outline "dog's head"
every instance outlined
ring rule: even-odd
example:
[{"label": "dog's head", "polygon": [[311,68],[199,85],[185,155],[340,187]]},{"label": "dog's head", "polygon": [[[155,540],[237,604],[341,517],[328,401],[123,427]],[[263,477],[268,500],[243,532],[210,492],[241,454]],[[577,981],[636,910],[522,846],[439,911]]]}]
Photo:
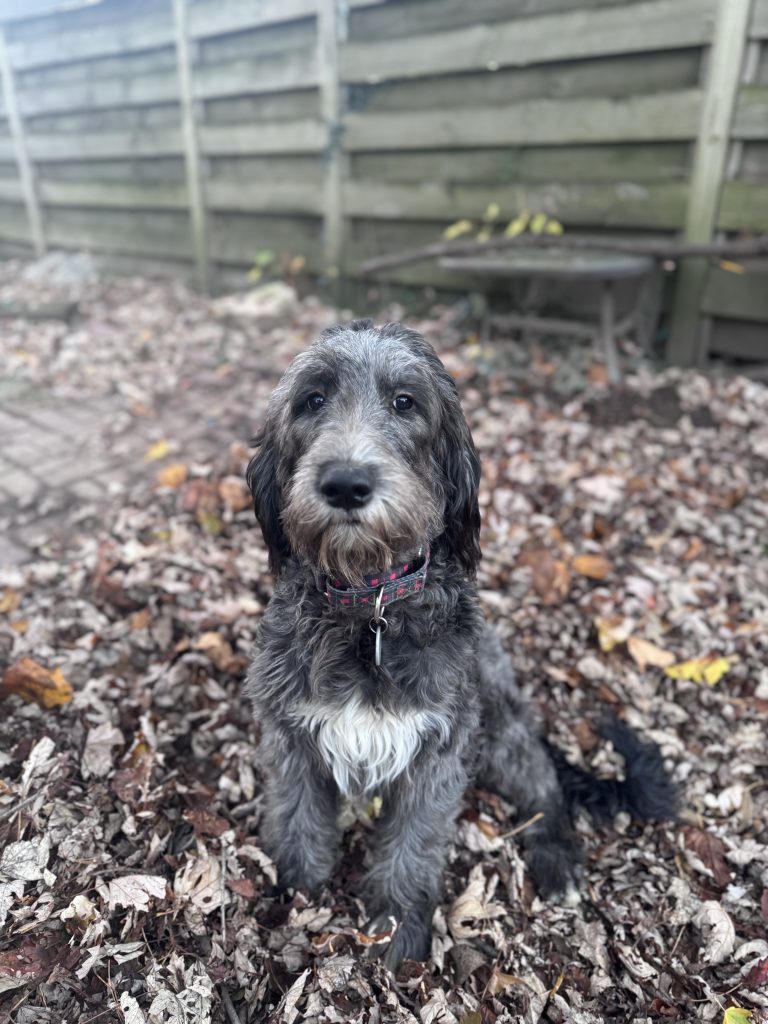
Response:
[{"label": "dog's head", "polygon": [[366,573],[379,571],[427,546],[458,561],[471,574],[480,558],[478,500],[479,462],[454,384],[432,347],[417,333],[395,323],[376,328],[369,319],[327,330],[309,350],[297,357],[270,398],[266,424],[255,440],[258,450],[248,466],[247,477],[274,573],[291,552],[318,568],[355,583]]}]

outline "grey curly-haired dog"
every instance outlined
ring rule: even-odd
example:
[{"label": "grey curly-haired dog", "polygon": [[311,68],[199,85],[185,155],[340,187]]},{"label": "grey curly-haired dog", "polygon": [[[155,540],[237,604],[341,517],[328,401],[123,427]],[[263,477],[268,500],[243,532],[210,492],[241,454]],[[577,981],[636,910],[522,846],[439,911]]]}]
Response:
[{"label": "grey curly-haired dog", "polygon": [[378,328],[367,319],[329,330],[291,365],[274,392],[247,476],[276,579],[275,592],[262,621],[247,688],[262,731],[261,758],[268,775],[262,839],[277,863],[281,885],[315,891],[331,877],[341,838],[337,821],[341,798],[381,794],[383,801],[363,892],[373,933],[390,932],[384,951],[387,964],[426,957],[451,828],[470,780],[501,794],[531,823],[522,833],[526,863],[542,895],[566,891],[580,861],[570,813],[577,802],[599,815],[626,808],[645,818],[670,816],[676,794],[665,773],[658,750],[614,719],[604,731],[627,760],[626,782],[600,781],[569,765],[541,740],[499,641],[483,622],[473,580],[479,559],[478,459],[453,380],[422,336],[396,323]]}]

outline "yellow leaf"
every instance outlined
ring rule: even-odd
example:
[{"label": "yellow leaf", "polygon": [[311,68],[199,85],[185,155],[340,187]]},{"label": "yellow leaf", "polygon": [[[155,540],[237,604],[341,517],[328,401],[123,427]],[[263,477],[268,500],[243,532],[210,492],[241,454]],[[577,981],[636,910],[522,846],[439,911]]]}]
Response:
[{"label": "yellow leaf", "polygon": [[538,213],[531,219],[530,228],[531,233],[537,235],[542,233],[547,223],[548,219],[547,215],[543,213]]},{"label": "yellow leaf", "polygon": [[675,659],[672,653],[661,648],[648,641],[631,635],[627,640],[627,647],[630,655],[642,672],[649,665],[661,668],[666,668],[672,665]]},{"label": "yellow leaf", "polygon": [[738,274],[745,274],[745,269],[742,264],[725,259],[722,259],[719,264],[720,268],[728,272]]},{"label": "yellow leaf", "polygon": [[306,267],[306,258],[302,255],[297,255],[292,257],[288,265],[288,270],[290,274],[295,275],[301,272]]},{"label": "yellow leaf", "polygon": [[558,236],[564,233],[563,225],[557,220],[549,219],[545,228],[545,233]]},{"label": "yellow leaf", "polygon": [[263,271],[261,267],[253,266],[249,271],[247,275],[248,280],[254,283],[259,282],[263,275]]},{"label": "yellow leaf", "polygon": [[50,671],[30,658],[24,657],[7,669],[0,685],[0,699],[13,693],[28,703],[36,703],[41,707],[49,709],[71,702],[74,690],[59,668]]},{"label": "yellow leaf", "polygon": [[188,474],[188,469],[186,465],[181,463],[175,463],[167,466],[158,471],[156,479],[159,485],[163,487],[176,488],[186,481]]},{"label": "yellow leaf", "polygon": [[510,222],[504,232],[505,237],[515,237],[525,232],[527,228],[530,218],[530,212],[524,209],[519,215]]},{"label": "yellow leaf", "polygon": [[484,227],[476,234],[476,241],[486,241],[490,239],[492,233],[490,227]]},{"label": "yellow leaf", "polygon": [[445,228],[443,232],[443,238],[449,241],[453,240],[472,231],[474,226],[471,221],[467,219],[461,219]]},{"label": "yellow leaf", "polygon": [[491,202],[487,206],[482,219],[486,222],[493,222],[498,219],[500,212],[500,208],[497,202]]},{"label": "yellow leaf", "polygon": [[731,667],[731,658],[711,655],[693,659],[665,668],[666,675],[672,679],[692,681],[698,684],[705,683],[710,686],[715,686]]},{"label": "yellow leaf", "polygon": [[166,439],[161,439],[151,445],[145,454],[145,459],[148,461],[156,461],[165,457],[170,452],[170,447]]},{"label": "yellow leaf", "polygon": [[603,556],[590,554],[583,554],[575,557],[572,564],[574,571],[579,574],[595,580],[602,580],[612,571],[613,567],[612,563]]},{"label": "yellow leaf", "polygon": [[750,1024],[754,1018],[751,1010],[735,1007],[730,1007],[724,1010],[723,1024]]}]

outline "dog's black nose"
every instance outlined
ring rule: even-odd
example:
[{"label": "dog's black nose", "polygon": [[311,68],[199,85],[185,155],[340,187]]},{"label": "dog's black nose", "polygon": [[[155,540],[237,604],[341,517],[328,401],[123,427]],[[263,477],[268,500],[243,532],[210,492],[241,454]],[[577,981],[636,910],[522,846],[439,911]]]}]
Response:
[{"label": "dog's black nose", "polygon": [[374,483],[374,473],[366,467],[360,467],[332,464],[324,469],[320,476],[318,485],[321,493],[332,507],[350,510],[365,506],[372,496]]}]

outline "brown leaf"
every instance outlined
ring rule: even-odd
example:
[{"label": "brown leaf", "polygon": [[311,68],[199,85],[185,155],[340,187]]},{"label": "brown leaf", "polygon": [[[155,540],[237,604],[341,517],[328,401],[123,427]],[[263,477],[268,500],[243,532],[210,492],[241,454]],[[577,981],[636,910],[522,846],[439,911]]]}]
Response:
[{"label": "brown leaf", "polygon": [[196,834],[206,836],[212,836],[218,838],[232,826],[223,818],[213,813],[202,808],[195,808],[190,810],[185,811],[183,816],[186,821],[191,824]]},{"label": "brown leaf", "polygon": [[239,512],[249,507],[251,503],[251,497],[244,480],[236,476],[228,476],[220,480],[218,486],[218,494],[223,504],[234,512]]},{"label": "brown leaf", "polygon": [[532,584],[535,591],[545,605],[551,605],[559,602],[566,597],[570,588],[571,578],[570,572],[564,561],[555,558],[546,548],[523,551],[518,561],[518,565],[532,569]]},{"label": "brown leaf", "polygon": [[225,672],[236,673],[245,668],[246,660],[243,656],[236,655],[228,641],[216,631],[203,632],[194,645],[194,649],[201,651],[211,660],[216,667]]},{"label": "brown leaf", "polygon": [[745,985],[749,988],[756,989],[768,983],[768,958],[764,958],[752,967],[744,980]]},{"label": "brown leaf", "polygon": [[768,921],[768,888],[764,888],[761,898],[760,904],[761,912],[765,920]]},{"label": "brown leaf", "polygon": [[0,700],[14,693],[27,703],[35,703],[44,708],[49,709],[69,703],[73,696],[72,686],[65,678],[59,667],[50,671],[30,658],[24,657],[8,668],[0,685]]},{"label": "brown leaf", "polygon": [[226,883],[229,889],[244,898],[253,900],[258,896],[259,892],[252,881],[246,878],[241,879],[228,879]]},{"label": "brown leaf", "polygon": [[10,589],[5,589],[0,597],[0,614],[7,614],[14,611],[18,608],[21,599],[20,595],[17,591]]},{"label": "brown leaf", "polygon": [[151,614],[149,608],[146,607],[132,614],[129,618],[129,622],[131,630],[134,631],[145,629],[151,624]]},{"label": "brown leaf", "polygon": [[494,996],[508,987],[514,985],[524,984],[520,978],[514,975],[501,972],[495,965],[494,967],[486,989],[487,994]]},{"label": "brown leaf", "polygon": [[731,881],[731,872],[725,859],[727,847],[723,840],[709,832],[694,826],[684,826],[683,831],[686,848],[693,852],[713,874],[715,882],[720,888],[725,888]]},{"label": "brown leaf", "polygon": [[650,642],[635,636],[630,636],[627,640],[627,648],[631,657],[643,672],[648,665],[655,667],[665,668],[673,664],[675,660],[674,654],[659,647]]},{"label": "brown leaf", "polygon": [[162,468],[156,475],[156,479],[159,486],[176,489],[188,479],[188,467],[182,463],[173,463]]},{"label": "brown leaf", "polygon": [[573,570],[578,574],[596,580],[603,580],[613,571],[613,564],[607,559],[601,555],[587,554],[577,555],[573,560],[572,565]]}]

